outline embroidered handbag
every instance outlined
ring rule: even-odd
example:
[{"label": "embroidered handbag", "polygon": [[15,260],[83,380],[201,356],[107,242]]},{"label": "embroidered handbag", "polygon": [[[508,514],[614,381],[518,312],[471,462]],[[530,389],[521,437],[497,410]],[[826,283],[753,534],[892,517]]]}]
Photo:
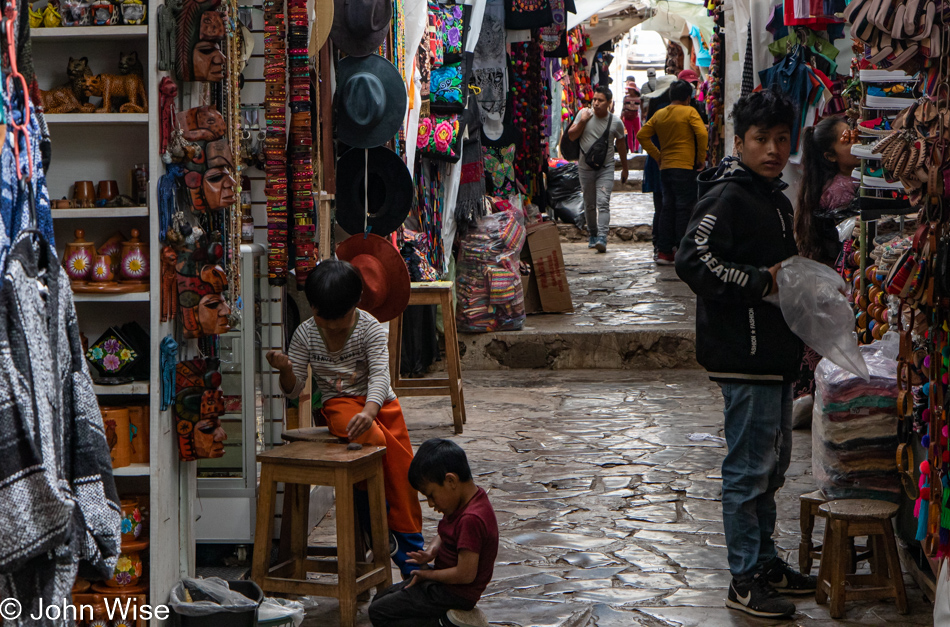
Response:
[{"label": "embroidered handbag", "polygon": [[435,112],[450,113],[459,113],[464,110],[464,104],[467,100],[469,79],[466,61],[459,61],[430,70],[429,97],[431,110]]},{"label": "embroidered handbag", "polygon": [[417,140],[417,148],[422,155],[427,158],[449,162],[457,162],[461,156],[462,126],[458,115],[452,114],[450,115],[433,115],[420,119]]}]

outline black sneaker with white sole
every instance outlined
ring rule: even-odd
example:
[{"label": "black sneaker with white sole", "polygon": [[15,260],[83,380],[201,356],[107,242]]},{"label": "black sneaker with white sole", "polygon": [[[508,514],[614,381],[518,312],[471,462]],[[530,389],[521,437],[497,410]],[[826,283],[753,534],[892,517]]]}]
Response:
[{"label": "black sneaker with white sole", "polygon": [[780,593],[790,595],[805,595],[815,593],[817,586],[817,577],[802,574],[792,568],[783,560],[777,556],[763,567],[763,573],[768,583]]},{"label": "black sneaker with white sole", "polygon": [[782,597],[765,579],[762,575],[758,574],[752,579],[741,581],[733,578],[728,591],[726,606],[754,616],[769,618],[784,618],[792,616],[796,610],[795,605],[790,601]]}]

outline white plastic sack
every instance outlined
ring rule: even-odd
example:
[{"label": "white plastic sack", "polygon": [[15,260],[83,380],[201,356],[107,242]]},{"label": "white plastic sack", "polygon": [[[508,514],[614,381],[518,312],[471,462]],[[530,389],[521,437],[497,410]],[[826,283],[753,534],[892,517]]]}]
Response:
[{"label": "white plastic sack", "polygon": [[259,608],[258,615],[258,622],[269,620],[292,617],[294,627],[299,627],[305,618],[305,609],[303,604],[297,601],[280,598],[265,598]]},{"label": "white plastic sack", "polygon": [[[185,616],[206,616],[224,612],[245,612],[254,610],[258,605],[258,601],[253,600],[238,592],[232,591],[225,580],[215,577],[194,579],[185,577],[175,585],[171,592],[169,605],[177,614]],[[186,583],[190,589],[196,589],[214,599],[188,602],[185,596],[185,587]]]},{"label": "white plastic sack", "polygon": [[853,238],[853,232],[858,222],[858,217],[854,216],[846,219],[836,226],[839,237],[839,242],[844,242]]},{"label": "white plastic sack", "polygon": [[947,625],[950,624],[950,564],[946,557],[940,562],[939,572],[937,579],[933,618],[935,626]]},{"label": "white plastic sack", "polygon": [[785,320],[793,332],[811,348],[830,361],[867,381],[871,380],[867,366],[858,348],[853,311],[843,293],[846,288],[845,280],[832,269],[818,262],[799,256],[793,256],[783,262],[777,274],[779,304]]}]

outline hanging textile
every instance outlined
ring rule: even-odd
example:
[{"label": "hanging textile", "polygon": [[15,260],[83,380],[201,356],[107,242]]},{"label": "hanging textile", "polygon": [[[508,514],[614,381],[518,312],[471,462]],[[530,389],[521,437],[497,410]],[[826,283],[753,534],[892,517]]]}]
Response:
[{"label": "hanging textile", "polygon": [[507,57],[506,52],[504,18],[504,5],[502,0],[487,0],[485,11],[472,65],[473,69],[474,83],[481,91],[476,95],[483,120],[491,119],[497,121],[504,119],[508,88]]},{"label": "hanging textile", "polygon": [[520,134],[516,152],[515,165],[516,178],[523,186],[527,196],[532,197],[542,192],[542,167],[546,163],[547,145],[547,131],[546,122],[548,118],[549,96],[543,70],[542,50],[540,43],[536,40],[511,45],[512,91],[512,122]]}]

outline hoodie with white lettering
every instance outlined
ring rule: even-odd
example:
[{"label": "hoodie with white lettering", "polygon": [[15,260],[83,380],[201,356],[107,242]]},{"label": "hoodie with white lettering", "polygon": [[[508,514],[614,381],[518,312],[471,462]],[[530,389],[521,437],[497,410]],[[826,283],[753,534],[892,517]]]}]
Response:
[{"label": "hoodie with white lettering", "polygon": [[788,186],[779,179],[767,179],[751,171],[735,158],[728,157],[718,167],[699,174],[699,197],[685,236],[676,253],[676,272],[697,296],[696,340],[697,359],[713,380],[772,383],[793,381],[798,375],[802,345],[787,325],[779,308],[762,300],[772,289],[772,279],[768,268],[798,253],[793,231],[793,208],[783,191]]}]

